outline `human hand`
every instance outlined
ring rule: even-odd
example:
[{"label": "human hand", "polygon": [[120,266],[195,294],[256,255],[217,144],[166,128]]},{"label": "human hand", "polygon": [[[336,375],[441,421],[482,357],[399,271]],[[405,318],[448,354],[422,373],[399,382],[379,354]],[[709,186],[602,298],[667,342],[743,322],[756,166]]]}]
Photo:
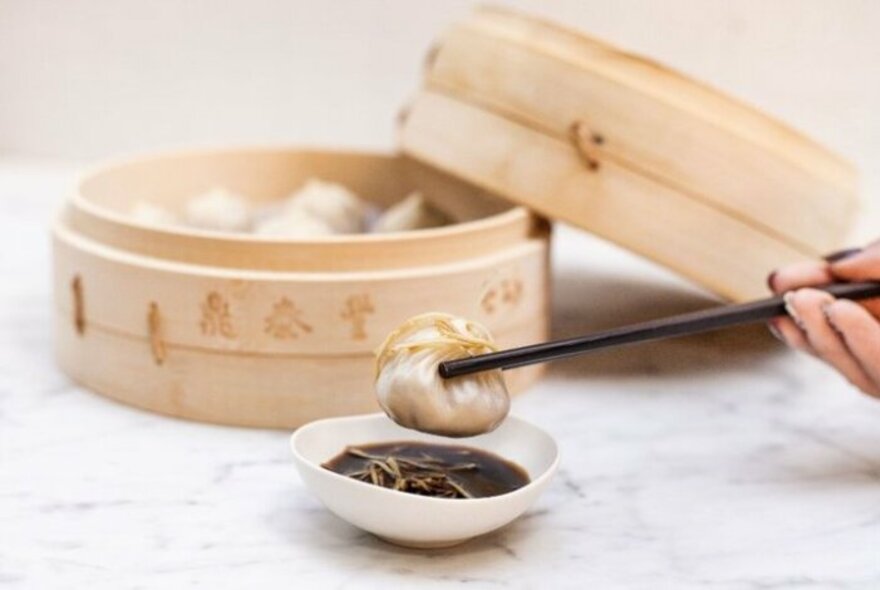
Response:
[{"label": "human hand", "polygon": [[768,323],[771,331],[788,345],[817,357],[834,367],[852,383],[867,394],[880,398],[880,298],[857,303],[847,300],[839,300],[824,292],[808,287],[837,282],[880,280],[880,239],[863,250],[846,251],[830,256],[824,261],[798,263],[775,271],[768,278],[768,284],[775,294],[784,294],[789,317],[775,318]]}]

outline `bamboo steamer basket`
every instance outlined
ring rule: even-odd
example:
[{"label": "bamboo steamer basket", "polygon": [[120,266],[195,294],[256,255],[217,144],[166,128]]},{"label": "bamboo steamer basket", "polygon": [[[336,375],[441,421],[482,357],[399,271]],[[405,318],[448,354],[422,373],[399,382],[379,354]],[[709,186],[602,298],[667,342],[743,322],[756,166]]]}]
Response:
[{"label": "bamboo steamer basket", "polygon": [[[287,429],[321,417],[374,411],[373,350],[392,329],[410,316],[432,310],[441,310],[482,321],[505,347],[545,340],[548,322],[547,284],[549,224],[527,211],[408,159],[390,155],[274,149],[254,149],[188,153],[150,158],[106,167],[85,177],[57,219],[53,230],[56,352],[62,369],[83,385],[122,402],[178,417],[217,423]],[[178,211],[187,198],[220,185],[261,203],[283,198],[312,176],[341,183],[383,207],[417,188],[458,222],[442,228],[390,234],[335,236],[304,241],[144,225],[128,215],[133,205],[141,199]],[[531,367],[505,373],[512,392],[521,391],[536,379],[541,369]]]},{"label": "bamboo steamer basket", "polygon": [[498,8],[480,9],[446,33],[430,56],[423,87],[404,115],[400,141],[404,153],[556,219],[567,221],[667,266],[725,298],[738,301],[766,295],[765,275],[778,265],[823,254],[845,245],[858,210],[856,171],[846,161],[770,117],[653,62],[549,23]]}]

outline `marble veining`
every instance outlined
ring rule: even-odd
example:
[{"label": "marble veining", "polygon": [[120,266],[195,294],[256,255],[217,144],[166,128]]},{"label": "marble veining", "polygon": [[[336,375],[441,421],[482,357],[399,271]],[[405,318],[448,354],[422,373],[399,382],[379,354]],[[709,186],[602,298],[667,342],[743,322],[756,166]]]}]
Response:
[{"label": "marble veining", "polygon": [[[114,403],[71,384],[54,366],[50,329],[48,219],[72,183],[74,167],[55,163],[0,160],[0,234],[2,241],[0,304],[0,586],[14,588],[374,588],[467,586],[471,588],[687,588],[719,590],[797,588],[880,588],[880,404],[859,394],[823,365],[783,350],[759,327],[609,352],[558,363],[538,386],[515,401],[514,412],[547,428],[560,442],[563,466],[548,491],[528,514],[500,532],[450,550],[420,552],[387,545],[335,518],[306,493],[289,460],[286,433],[201,425],[157,416]],[[555,334],[561,336],[713,304],[710,298],[653,265],[563,227],[555,239]]]}]

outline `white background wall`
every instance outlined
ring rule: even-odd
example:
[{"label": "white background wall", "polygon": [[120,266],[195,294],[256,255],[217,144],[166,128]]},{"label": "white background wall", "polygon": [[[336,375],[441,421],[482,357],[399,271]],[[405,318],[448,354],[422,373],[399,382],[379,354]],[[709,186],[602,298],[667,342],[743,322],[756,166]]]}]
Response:
[{"label": "white background wall", "polygon": [[[394,116],[418,83],[423,55],[439,31],[467,11],[473,3],[465,0],[343,0],[318,2],[275,0],[0,0],[0,153],[87,158],[175,146],[264,141],[342,146],[392,147]],[[711,83],[786,120],[855,160],[863,170],[866,193],[880,192],[880,98],[880,2],[869,0],[524,0],[505,3],[548,16],[657,59]]]}]

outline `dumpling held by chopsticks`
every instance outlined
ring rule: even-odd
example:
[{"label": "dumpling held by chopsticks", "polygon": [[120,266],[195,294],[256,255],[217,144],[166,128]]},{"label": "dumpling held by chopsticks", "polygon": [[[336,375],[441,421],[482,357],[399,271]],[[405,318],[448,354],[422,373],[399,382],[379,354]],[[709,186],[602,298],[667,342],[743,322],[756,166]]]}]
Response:
[{"label": "dumpling held by chopsticks", "polygon": [[509,410],[509,397],[501,370],[487,371],[443,380],[438,372],[439,362],[496,351],[489,331],[480,324],[447,314],[431,313],[411,318],[390,334],[377,352],[376,390],[379,403],[392,420],[405,427],[444,436],[457,437],[473,436],[494,430],[505,418]]}]

